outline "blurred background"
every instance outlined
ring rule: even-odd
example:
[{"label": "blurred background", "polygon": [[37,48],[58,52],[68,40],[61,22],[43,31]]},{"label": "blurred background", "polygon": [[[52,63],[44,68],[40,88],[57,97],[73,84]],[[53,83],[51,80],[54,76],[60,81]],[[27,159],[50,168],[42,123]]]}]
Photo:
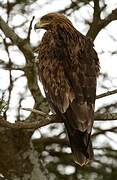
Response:
[{"label": "blurred background", "polygon": [[[32,49],[36,49],[45,31],[41,30],[35,32],[33,28],[35,23],[40,17],[49,12],[60,12],[66,14],[73,23],[76,28],[83,34],[91,37],[94,42],[94,46],[98,54],[100,61],[101,71],[98,80],[97,91],[97,95],[112,90],[117,89],[117,0],[40,0],[0,0],[0,15],[8,24],[21,38],[26,39],[29,31],[29,26],[34,15],[35,18],[32,24],[32,28],[30,36],[30,42]],[[31,139],[35,147],[44,163],[49,172],[55,180],[106,180],[113,180],[117,179],[117,120],[99,120],[94,122],[94,126],[92,134],[92,138],[95,156],[93,162],[89,165],[83,168],[80,167],[73,162],[71,153],[63,124],[54,124],[35,130]],[[5,35],[0,29],[0,112],[8,121],[12,122],[20,120],[25,120],[31,116],[30,112],[22,110],[22,108],[31,108],[40,109],[48,114],[49,108],[45,98],[42,86],[38,80],[38,85],[40,88],[43,95],[32,90],[34,85],[30,83],[29,78],[27,74],[27,62],[22,52],[12,42],[9,38],[5,37]],[[96,100],[96,105],[95,109],[97,114],[104,113],[111,114],[117,112],[117,94],[113,94],[113,95],[102,98]],[[28,74],[32,72],[28,69]]]}]

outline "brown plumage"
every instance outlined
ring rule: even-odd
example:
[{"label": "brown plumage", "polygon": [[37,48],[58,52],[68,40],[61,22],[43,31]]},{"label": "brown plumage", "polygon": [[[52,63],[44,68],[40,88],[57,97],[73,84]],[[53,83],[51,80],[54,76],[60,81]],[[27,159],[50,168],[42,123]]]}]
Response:
[{"label": "brown plumage", "polygon": [[82,166],[87,164],[91,160],[93,156],[92,144],[90,139],[94,118],[94,108],[96,93],[96,78],[99,73],[99,62],[97,54],[93,48],[93,44],[91,40],[83,35],[73,27],[72,23],[64,15],[57,13],[49,13],[41,18],[39,22],[35,26],[35,28],[43,28],[47,30],[44,35],[40,44],[38,48],[38,57],[39,61],[38,66],[39,77],[43,85],[46,95],[48,101],[51,107],[56,113],[59,116],[63,119],[65,126],[67,130],[71,148],[73,153],[75,162]]}]

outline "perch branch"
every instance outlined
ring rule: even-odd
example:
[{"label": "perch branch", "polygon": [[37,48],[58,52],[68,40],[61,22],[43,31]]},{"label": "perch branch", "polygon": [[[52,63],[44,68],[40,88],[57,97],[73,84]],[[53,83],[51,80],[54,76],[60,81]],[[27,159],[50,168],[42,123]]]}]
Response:
[{"label": "perch branch", "polygon": [[[0,117],[0,126],[2,127],[14,129],[37,129],[41,127],[45,126],[52,123],[59,123],[61,122],[62,124],[62,120],[60,119],[55,115],[49,115],[37,110],[31,109],[32,112],[39,114],[39,116],[38,120],[32,122],[26,121],[19,122],[19,121],[15,123],[11,123],[7,121],[4,120],[3,117]],[[98,121],[117,120],[117,113],[106,113],[102,114],[95,114],[95,121]],[[28,111],[30,110],[28,107]],[[26,111],[26,108],[25,109]]]},{"label": "perch branch", "polygon": [[11,123],[7,121],[2,117],[0,117],[0,127],[6,128],[17,129],[37,129],[41,127],[45,126],[51,123],[56,123],[54,122],[58,123],[62,121],[61,120],[56,118],[55,116],[49,117],[51,116],[46,116],[46,117],[39,119],[39,121],[30,122],[24,121],[21,122],[20,120],[20,122],[18,121],[14,123]]}]

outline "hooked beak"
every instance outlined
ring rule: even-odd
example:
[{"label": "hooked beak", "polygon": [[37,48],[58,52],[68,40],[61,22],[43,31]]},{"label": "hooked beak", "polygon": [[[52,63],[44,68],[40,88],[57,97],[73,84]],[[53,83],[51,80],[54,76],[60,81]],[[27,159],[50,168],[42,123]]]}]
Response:
[{"label": "hooked beak", "polygon": [[35,24],[34,29],[36,32],[36,29],[44,28],[50,23],[46,22],[42,22],[41,20]]},{"label": "hooked beak", "polygon": [[41,28],[42,27],[41,23],[42,24],[40,20],[39,22],[38,22],[34,25],[34,29],[36,32],[36,30]]}]

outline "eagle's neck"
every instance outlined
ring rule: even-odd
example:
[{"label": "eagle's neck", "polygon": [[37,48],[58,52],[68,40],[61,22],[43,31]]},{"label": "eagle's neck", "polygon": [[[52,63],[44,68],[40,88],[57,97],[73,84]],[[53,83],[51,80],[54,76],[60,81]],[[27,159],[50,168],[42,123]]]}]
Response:
[{"label": "eagle's neck", "polygon": [[56,42],[56,44],[62,47],[62,46],[69,45],[69,47],[72,46],[72,48],[75,43],[76,41],[77,43],[78,35],[78,31],[74,28],[72,24],[66,23],[62,24],[61,24],[52,29],[51,32],[55,42]]}]

